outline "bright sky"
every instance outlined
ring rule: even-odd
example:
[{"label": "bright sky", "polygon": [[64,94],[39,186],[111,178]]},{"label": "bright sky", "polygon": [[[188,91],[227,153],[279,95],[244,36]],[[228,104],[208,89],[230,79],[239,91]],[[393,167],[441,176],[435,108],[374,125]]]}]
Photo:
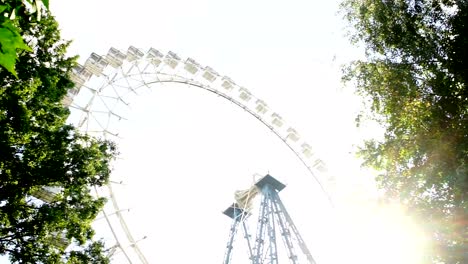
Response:
[{"label": "bright sky", "polygon": [[[265,127],[241,109],[225,100],[199,89],[180,85],[156,86],[133,101],[120,132],[122,139],[119,143],[122,159],[115,164],[114,180],[124,180],[124,185],[115,186],[121,208],[132,208],[125,215],[135,240],[148,236],[138,244],[150,263],[218,263],[222,261],[231,221],[221,213],[233,200],[233,191],[249,187],[254,173],[264,174],[269,173],[289,186],[280,194],[318,263],[418,263],[407,251],[417,251],[412,244],[414,224],[396,209],[382,210],[371,203],[375,193],[370,173],[361,171],[353,154],[353,145],[373,133],[367,128],[355,129],[354,120],[360,104],[350,88],[342,88],[339,64],[359,57],[360,53],[349,45],[344,35],[343,27],[335,1],[219,0],[124,1],[118,0],[66,0],[50,2],[52,11],[59,21],[64,39],[74,39],[69,54],[80,54],[82,64],[92,51],[104,55],[111,46],[125,51],[131,45],[146,50],[153,47],[163,52],[173,51],[183,58],[191,57],[245,87],[279,113],[305,138],[328,164],[338,183],[337,209],[332,210],[309,174],[291,151]],[[246,263],[246,254],[237,251],[234,261]],[[114,263],[125,263],[122,254],[116,253]]]}]

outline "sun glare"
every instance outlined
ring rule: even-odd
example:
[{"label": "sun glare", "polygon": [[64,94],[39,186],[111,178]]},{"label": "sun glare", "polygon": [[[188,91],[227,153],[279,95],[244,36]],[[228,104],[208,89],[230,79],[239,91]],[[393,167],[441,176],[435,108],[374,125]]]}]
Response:
[{"label": "sun glare", "polygon": [[343,217],[341,227],[343,228],[340,235],[346,237],[339,244],[342,249],[334,248],[344,253],[338,257],[337,263],[384,264],[416,264],[423,263],[424,249],[426,242],[425,237],[416,221],[405,214],[401,207],[397,206],[361,206],[347,212],[347,217]]}]

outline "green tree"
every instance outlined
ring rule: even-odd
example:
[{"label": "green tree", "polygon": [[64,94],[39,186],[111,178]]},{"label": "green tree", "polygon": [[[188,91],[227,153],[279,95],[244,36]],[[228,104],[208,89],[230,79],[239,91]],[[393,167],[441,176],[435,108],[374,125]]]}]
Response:
[{"label": "green tree", "polygon": [[427,252],[427,263],[468,263],[466,242],[468,238],[467,205],[466,201],[468,186],[467,168],[468,160],[468,92],[467,86],[468,70],[468,0],[345,0],[342,4],[342,10],[351,27],[351,41],[365,46],[366,60],[353,62],[344,69],[344,80],[355,85],[358,93],[364,98],[369,110],[365,116],[379,122],[385,129],[383,140],[367,140],[360,152],[366,165],[376,168],[381,172],[377,180],[389,199],[397,199],[408,207],[408,212],[416,216],[424,222],[423,226],[432,239],[432,246]]},{"label": "green tree", "polygon": [[[72,68],[76,63],[74,58],[64,56],[69,43],[60,39],[60,34],[57,23],[50,14],[43,12],[42,19],[32,23],[27,11],[19,8],[15,19],[24,39],[31,48],[31,52],[19,53],[16,65],[16,76],[4,68],[0,69],[0,255],[8,255],[12,263],[108,263],[102,243],[91,241],[94,233],[91,224],[105,203],[104,199],[91,196],[91,188],[101,186],[108,182],[111,160],[116,156],[116,149],[113,143],[92,138],[77,132],[72,126],[66,125],[68,110],[62,106],[61,101],[73,84],[69,77]],[[56,187],[59,191],[50,201],[44,202],[33,197],[45,186]]]},{"label": "green tree", "polygon": [[[25,44],[21,35],[21,30],[18,26],[17,19],[18,15],[21,17],[27,16],[32,24],[37,20],[40,20],[41,12],[42,7],[48,8],[49,2],[48,0],[41,0],[43,2],[27,0],[4,0],[0,2],[0,65],[16,76],[15,65],[17,58],[17,53],[21,51],[31,51],[31,48]],[[32,16],[36,13],[36,17]]]}]

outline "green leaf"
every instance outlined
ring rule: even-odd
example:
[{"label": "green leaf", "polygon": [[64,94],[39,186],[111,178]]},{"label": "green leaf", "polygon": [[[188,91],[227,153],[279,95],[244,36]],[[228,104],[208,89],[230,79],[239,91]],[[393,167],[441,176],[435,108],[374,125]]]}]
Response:
[{"label": "green leaf", "polygon": [[9,21],[5,21],[0,27],[0,65],[6,69],[16,77],[18,76],[15,70],[15,65],[17,58],[17,49],[31,51],[33,50],[25,44],[20,34],[18,29]]},{"label": "green leaf", "polygon": [[0,65],[7,69],[10,72],[14,75],[17,76],[15,70],[16,54],[16,50],[12,47],[14,47],[14,34],[9,30],[5,28],[0,28],[0,42],[1,46],[0,59]]},{"label": "green leaf", "polygon": [[43,3],[46,8],[49,9],[49,0],[42,0]]},{"label": "green leaf", "polygon": [[7,5],[0,5],[0,13],[4,12],[8,7]]}]

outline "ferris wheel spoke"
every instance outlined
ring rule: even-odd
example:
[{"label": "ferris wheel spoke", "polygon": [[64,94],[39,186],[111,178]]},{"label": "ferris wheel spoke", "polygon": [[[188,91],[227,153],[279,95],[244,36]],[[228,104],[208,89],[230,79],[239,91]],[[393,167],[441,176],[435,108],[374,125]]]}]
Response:
[{"label": "ferris wheel spoke", "polygon": [[[114,48],[110,48],[107,54],[101,57],[93,52],[83,66],[80,65],[74,68],[70,77],[75,84],[64,99],[62,103],[77,115],[77,120],[73,122],[82,131],[112,138],[118,138],[118,133],[112,130],[115,122],[125,119],[121,113],[122,107],[129,110],[131,97],[141,95],[140,90],[144,88],[150,88],[154,85],[180,84],[189,87],[200,88],[226,100],[241,108],[265,126],[285,144],[300,161],[311,175],[331,204],[333,202],[322,181],[326,178],[319,179],[319,174],[326,170],[326,164],[319,158],[310,144],[303,140],[299,133],[283,119],[281,115],[271,110],[269,106],[261,99],[253,95],[248,89],[237,84],[229,77],[221,75],[210,67],[201,65],[192,58],[182,59],[175,53],[170,51],[164,54],[151,47],[146,53],[130,45],[126,53]],[[143,263],[147,262],[131,233],[127,225],[112,191],[112,187],[108,184],[112,215],[118,217],[118,227],[125,235],[120,241],[126,240],[138,257],[139,261]],[[121,245],[118,241],[118,246],[131,264],[130,259]],[[114,230],[117,226],[108,221],[110,230]]]},{"label": "ferris wheel spoke", "polygon": [[[112,235],[116,242],[116,244],[121,250],[128,262],[128,263],[132,263],[132,262],[129,256],[123,247],[121,247],[121,244],[118,236],[115,230],[113,225],[112,225],[108,214],[107,214],[105,209],[102,209],[101,211],[108,225],[108,227]],[[94,190],[97,196],[100,197],[98,189],[95,186]]]}]

